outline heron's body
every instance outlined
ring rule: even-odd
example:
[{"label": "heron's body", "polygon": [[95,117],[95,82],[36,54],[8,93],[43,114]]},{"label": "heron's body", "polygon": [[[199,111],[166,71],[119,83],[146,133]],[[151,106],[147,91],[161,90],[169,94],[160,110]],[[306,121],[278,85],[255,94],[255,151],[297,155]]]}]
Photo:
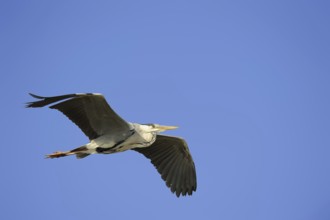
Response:
[{"label": "heron's body", "polygon": [[96,153],[108,154],[125,151],[131,149],[138,148],[147,147],[154,143],[157,134],[151,130],[149,125],[143,125],[135,123],[129,123],[130,129],[128,132],[124,132],[119,135],[115,136],[111,134],[104,135],[92,140],[87,144],[85,146],[87,151],[81,151],[81,153],[95,154]]},{"label": "heron's body", "polygon": [[59,110],[64,114],[82,130],[89,138],[90,142],[82,146],[69,151],[61,152],[57,152],[47,155],[47,158],[57,158],[72,155],[76,155],[77,158],[83,158],[92,154],[109,154],[128,150],[132,149],[140,153],[149,158],[165,181],[167,186],[178,196],[187,194],[190,195],[195,191],[197,186],[195,166],[186,143],[183,139],[176,137],[160,135],[158,133],[166,130],[175,129],[175,126],[163,126],[156,124],[140,124],[127,122],[114,112],[101,94],[89,93],[78,93],[66,95],[50,97],[43,97],[31,94],[35,98],[40,99],[39,101],[27,103],[27,107],[42,107],[51,104],[50,108]]}]

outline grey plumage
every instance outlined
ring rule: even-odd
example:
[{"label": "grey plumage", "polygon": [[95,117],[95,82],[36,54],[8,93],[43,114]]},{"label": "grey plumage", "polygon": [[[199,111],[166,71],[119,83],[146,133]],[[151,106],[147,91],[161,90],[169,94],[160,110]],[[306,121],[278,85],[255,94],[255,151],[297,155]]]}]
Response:
[{"label": "grey plumage", "polygon": [[79,158],[83,158],[94,153],[103,153],[105,154],[119,152],[131,149],[140,153],[151,160],[151,162],[155,167],[172,192],[179,196],[191,195],[197,188],[197,182],[195,166],[187,145],[182,138],[160,135],[158,133],[165,130],[177,128],[173,126],[162,126],[155,124],[140,124],[127,122],[118,115],[108,104],[105,99],[101,94],[89,93],[79,93],[50,97],[45,97],[29,94],[40,101],[29,102],[26,107],[33,108],[46,106],[52,104],[49,108],[59,110],[65,115],[81,129],[92,142],[67,152],[56,152],[46,157],[55,158],[71,155],[75,155]]}]

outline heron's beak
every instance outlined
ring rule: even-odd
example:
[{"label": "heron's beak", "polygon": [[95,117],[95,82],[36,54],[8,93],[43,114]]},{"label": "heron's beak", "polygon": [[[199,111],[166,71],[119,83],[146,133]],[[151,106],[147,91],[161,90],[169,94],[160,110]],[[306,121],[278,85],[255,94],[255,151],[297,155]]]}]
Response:
[{"label": "heron's beak", "polygon": [[179,128],[176,126],[170,126],[158,125],[155,127],[158,131],[162,132],[168,130],[173,130]]}]

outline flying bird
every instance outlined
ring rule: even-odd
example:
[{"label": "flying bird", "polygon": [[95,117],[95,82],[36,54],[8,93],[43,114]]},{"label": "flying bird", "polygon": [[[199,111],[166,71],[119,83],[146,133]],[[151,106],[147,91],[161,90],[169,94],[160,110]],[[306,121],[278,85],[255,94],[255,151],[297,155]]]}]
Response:
[{"label": "flying bird", "polygon": [[31,108],[43,107],[52,104],[49,108],[59,110],[81,129],[85,134],[89,138],[90,142],[82,146],[69,151],[59,151],[45,156],[48,158],[57,158],[71,155],[75,155],[78,159],[83,158],[92,154],[110,154],[129,150],[133,150],[142,154],[151,161],[160,174],[162,178],[173,193],[178,197],[181,195],[191,195],[197,188],[196,172],[194,162],[184,139],[177,137],[161,135],[159,133],[167,130],[176,129],[176,126],[167,126],[156,124],[141,124],[128,122],[121,118],[109,105],[102,94],[94,93],[80,93],[49,97],[43,97],[29,93],[39,101],[29,102],[26,107]]}]

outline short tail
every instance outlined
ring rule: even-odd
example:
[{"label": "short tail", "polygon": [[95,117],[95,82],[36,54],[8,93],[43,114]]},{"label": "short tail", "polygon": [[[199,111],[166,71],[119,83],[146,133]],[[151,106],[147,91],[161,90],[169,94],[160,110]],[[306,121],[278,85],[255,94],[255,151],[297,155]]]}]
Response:
[{"label": "short tail", "polygon": [[89,153],[86,153],[87,149],[86,146],[82,146],[82,147],[77,148],[70,151],[62,152],[61,151],[55,152],[51,154],[46,155],[46,158],[50,158],[51,159],[63,157],[72,155],[76,155],[77,159],[81,159],[90,155]]}]

